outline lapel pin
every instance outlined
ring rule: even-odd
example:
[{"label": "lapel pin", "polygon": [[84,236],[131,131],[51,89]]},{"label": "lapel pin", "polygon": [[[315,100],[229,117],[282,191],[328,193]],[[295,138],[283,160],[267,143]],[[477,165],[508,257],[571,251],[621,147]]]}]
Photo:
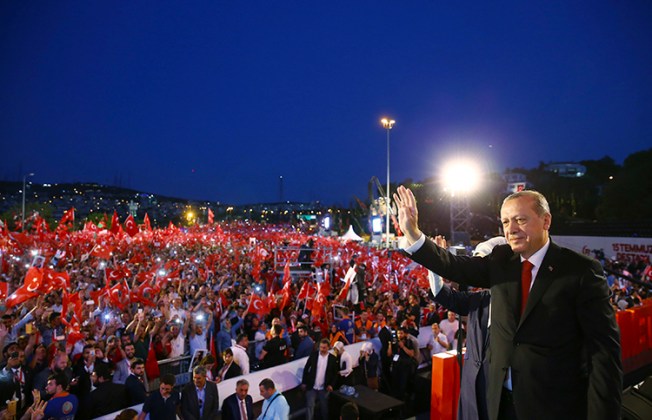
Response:
[{"label": "lapel pin", "polygon": [[552,266],[548,266],[548,269],[551,273],[553,271],[553,267]]}]

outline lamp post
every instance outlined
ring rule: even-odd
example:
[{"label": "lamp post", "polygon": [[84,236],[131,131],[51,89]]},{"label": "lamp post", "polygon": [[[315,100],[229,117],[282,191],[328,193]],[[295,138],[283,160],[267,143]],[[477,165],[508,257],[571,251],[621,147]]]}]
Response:
[{"label": "lamp post", "polygon": [[25,216],[26,194],[26,181],[28,177],[31,177],[35,175],[34,173],[28,173],[30,174],[26,174],[23,178],[22,195],[22,210],[21,227],[21,231],[24,231]]},{"label": "lamp post", "polygon": [[389,250],[390,240],[390,185],[390,132],[393,127],[396,120],[384,118],[380,120],[383,127],[386,131],[387,145],[387,178],[386,203],[386,249]]}]

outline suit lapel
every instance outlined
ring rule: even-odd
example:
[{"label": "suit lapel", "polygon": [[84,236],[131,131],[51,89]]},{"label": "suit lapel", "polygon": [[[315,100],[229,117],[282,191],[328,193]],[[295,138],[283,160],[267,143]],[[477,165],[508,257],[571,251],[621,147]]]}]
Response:
[{"label": "suit lapel", "polygon": [[554,265],[551,261],[555,261],[555,256],[559,248],[551,242],[550,246],[539,268],[528,298],[525,309],[518,326],[519,329],[532,310],[542,298],[554,279]]}]

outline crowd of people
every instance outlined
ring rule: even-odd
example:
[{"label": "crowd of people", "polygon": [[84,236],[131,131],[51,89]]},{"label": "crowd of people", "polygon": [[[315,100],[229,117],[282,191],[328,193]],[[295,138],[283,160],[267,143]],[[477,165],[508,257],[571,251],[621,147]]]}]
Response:
[{"label": "crowd of people", "polygon": [[[290,226],[282,227],[239,222],[180,230],[172,225],[163,230],[142,226],[133,236],[122,229],[107,229],[87,224],[83,230],[74,231],[63,224],[52,233],[42,229],[24,233],[1,231],[0,291],[2,319],[0,326],[0,406],[21,418],[94,418],[144,403],[141,415],[169,406],[184,417],[189,397],[202,413],[226,408],[209,406],[210,394],[169,398],[176,383],[167,375],[160,376],[160,389],[150,392],[144,384],[158,374],[158,361],[194,355],[200,348],[209,350],[193,372],[193,384],[198,388],[308,356],[302,383],[311,415],[318,401],[324,411],[324,390],[361,383],[409,402],[413,393],[413,377],[423,355],[453,348],[458,339],[465,339],[456,316],[432,300],[427,271],[399,253],[330,238],[306,236]],[[647,296],[646,287],[619,280],[613,282],[613,304],[622,309],[621,299],[635,305]],[[366,343],[360,354],[348,354],[343,345],[375,339],[380,342],[379,352]],[[419,348],[417,338],[421,326],[431,326],[432,334],[426,351]],[[262,394],[268,402],[274,395],[273,383],[260,384]],[[249,386],[238,381],[237,394]],[[163,398],[154,405],[151,398]]]}]

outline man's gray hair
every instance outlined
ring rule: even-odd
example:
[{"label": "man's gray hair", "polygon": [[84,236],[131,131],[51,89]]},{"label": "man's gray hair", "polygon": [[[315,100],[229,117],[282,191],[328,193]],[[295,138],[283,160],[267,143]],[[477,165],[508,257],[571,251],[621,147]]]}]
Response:
[{"label": "man's gray hair", "polygon": [[207,370],[205,366],[199,365],[200,366],[196,366],[193,370],[193,374],[198,375],[206,376],[207,374]]},{"label": "man's gray hair", "polygon": [[502,205],[504,206],[506,202],[523,197],[533,198],[534,202],[534,210],[538,216],[542,217],[546,214],[551,214],[549,205],[547,200],[544,195],[537,191],[533,190],[524,190],[512,194],[506,197],[503,201]]}]

